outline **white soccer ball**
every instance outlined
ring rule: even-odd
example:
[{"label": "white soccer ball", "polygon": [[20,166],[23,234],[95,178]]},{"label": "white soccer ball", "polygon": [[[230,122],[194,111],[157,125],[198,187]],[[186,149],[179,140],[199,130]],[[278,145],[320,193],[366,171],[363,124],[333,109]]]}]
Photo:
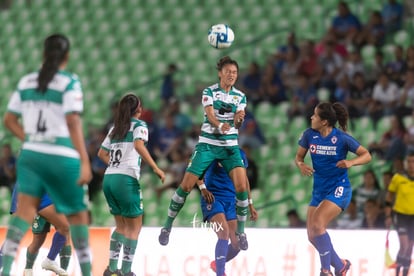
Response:
[{"label": "white soccer ball", "polygon": [[214,25],[209,29],[208,34],[208,41],[211,46],[218,49],[222,49],[227,48],[231,46],[235,38],[233,30],[227,25],[225,24],[216,24],[218,25]]}]

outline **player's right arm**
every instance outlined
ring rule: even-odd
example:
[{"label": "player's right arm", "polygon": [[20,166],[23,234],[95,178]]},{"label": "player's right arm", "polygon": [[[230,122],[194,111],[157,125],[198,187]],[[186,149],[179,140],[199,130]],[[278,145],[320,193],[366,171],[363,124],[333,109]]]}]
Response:
[{"label": "player's right arm", "polygon": [[139,153],[143,160],[153,169],[154,173],[158,175],[158,176],[163,183],[165,179],[165,175],[164,171],[159,168],[151,156],[146,147],[145,144],[144,140],[138,139],[137,138],[134,142],[134,146],[135,150]]},{"label": "player's right arm", "polygon": [[15,114],[10,112],[6,112],[4,118],[4,123],[5,127],[11,131],[16,137],[22,141],[24,141],[25,137],[25,132],[24,134],[23,126],[20,124],[18,116]]}]

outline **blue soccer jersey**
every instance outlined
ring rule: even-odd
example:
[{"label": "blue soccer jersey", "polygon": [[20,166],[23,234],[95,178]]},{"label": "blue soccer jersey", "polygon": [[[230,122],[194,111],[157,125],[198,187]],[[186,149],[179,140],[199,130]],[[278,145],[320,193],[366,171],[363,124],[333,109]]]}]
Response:
[{"label": "blue soccer jersey", "polygon": [[[235,199],[236,194],[234,186],[232,181],[228,174],[218,161],[216,159],[209,167],[206,172],[204,177],[204,181],[207,188],[214,196],[215,198],[224,200],[229,199]],[[240,150],[241,155],[243,163],[246,168],[248,167],[248,163],[246,155],[243,150]]]},{"label": "blue soccer jersey", "polygon": [[300,146],[308,150],[310,154],[314,171],[313,178],[314,176],[314,193],[322,193],[331,191],[335,186],[340,185],[346,188],[350,188],[352,186],[349,182],[347,169],[337,167],[336,164],[338,161],[346,159],[348,151],[355,153],[360,145],[358,141],[348,134],[334,127],[332,131],[327,137],[322,137],[319,132],[310,128],[305,130],[298,142]]}]

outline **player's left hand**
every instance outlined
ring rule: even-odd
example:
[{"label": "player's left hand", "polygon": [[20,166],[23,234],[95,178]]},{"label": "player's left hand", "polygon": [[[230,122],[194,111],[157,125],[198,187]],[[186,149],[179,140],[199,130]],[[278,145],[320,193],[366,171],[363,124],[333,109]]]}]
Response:
[{"label": "player's left hand", "polygon": [[339,168],[344,168],[348,169],[348,168],[352,167],[352,162],[348,160],[341,160],[337,162],[336,166]]},{"label": "player's left hand", "polygon": [[250,220],[252,221],[256,221],[258,217],[258,214],[256,210],[252,204],[250,205],[249,206],[250,216]]},{"label": "player's left hand", "polygon": [[214,195],[211,192],[206,189],[201,189],[201,194],[205,201],[209,204],[213,203],[215,198],[214,199]]}]

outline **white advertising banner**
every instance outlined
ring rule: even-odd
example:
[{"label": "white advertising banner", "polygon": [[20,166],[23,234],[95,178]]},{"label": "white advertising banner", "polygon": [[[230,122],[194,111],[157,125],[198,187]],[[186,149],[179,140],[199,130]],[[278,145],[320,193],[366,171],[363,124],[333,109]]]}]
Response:
[{"label": "white advertising banner", "polygon": [[[320,263],[318,254],[308,241],[305,229],[282,229],[270,228],[266,229],[248,228],[246,230],[250,248],[246,251],[241,251],[237,257],[226,264],[226,272],[227,276],[312,276],[319,275]],[[139,276],[215,276],[210,267],[210,263],[214,258],[215,243],[217,239],[214,230],[204,225],[196,225],[192,228],[173,228],[170,237],[170,243],[166,246],[161,246],[158,242],[159,228],[144,227],[141,232],[132,270]],[[372,230],[368,231],[352,230],[343,231],[339,230],[328,230],[335,248],[340,257],[349,259],[352,263],[351,270],[346,276],[388,276],[395,275],[395,271],[386,268],[384,260],[385,252],[386,230]],[[102,233],[102,229],[91,228],[93,262],[94,276],[101,275],[108,263],[108,254],[110,230]],[[41,261],[47,254],[50,240],[41,251],[35,265],[34,275],[51,275],[40,268]],[[17,261],[14,266],[14,275],[22,275],[25,261],[25,249],[24,244],[20,251]],[[397,234],[393,230],[390,235],[390,254],[394,260],[398,249]],[[72,257],[69,269],[70,275],[80,275],[76,257]],[[100,235],[95,235],[93,231],[100,231]]]}]

